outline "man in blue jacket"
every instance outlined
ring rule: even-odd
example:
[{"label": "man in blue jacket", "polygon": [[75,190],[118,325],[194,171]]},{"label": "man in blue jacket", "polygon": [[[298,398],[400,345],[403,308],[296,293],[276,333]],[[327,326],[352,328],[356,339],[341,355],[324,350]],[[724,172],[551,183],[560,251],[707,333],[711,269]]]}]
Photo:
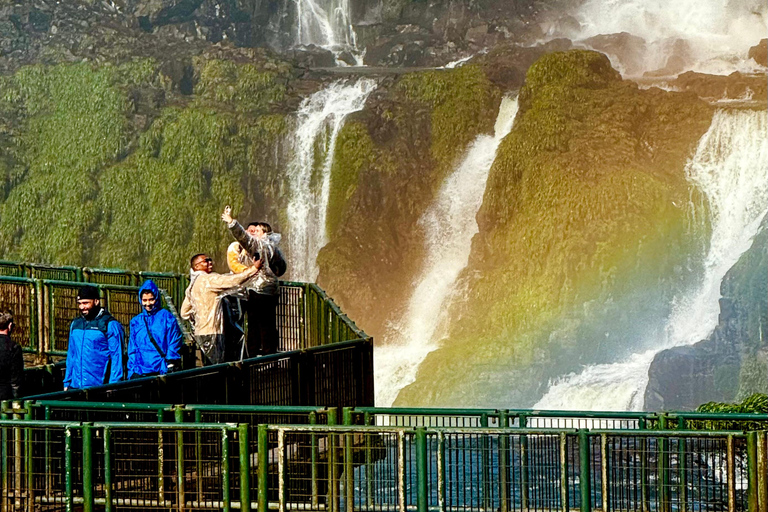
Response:
[{"label": "man in blue jacket", "polygon": [[71,321],[64,382],[64,389],[80,389],[119,381],[123,378],[124,330],[121,324],[104,309],[100,306],[99,289],[93,286],[87,285],[79,289],[77,303],[81,315]]},{"label": "man in blue jacket", "polygon": [[152,280],[147,280],[139,290],[139,301],[143,308],[142,312],[133,318],[130,323],[130,334],[128,346],[128,379],[157,375],[162,375],[179,369],[180,359],[180,351],[182,344],[182,334],[176,319],[169,311],[161,307],[161,302],[158,288]]}]

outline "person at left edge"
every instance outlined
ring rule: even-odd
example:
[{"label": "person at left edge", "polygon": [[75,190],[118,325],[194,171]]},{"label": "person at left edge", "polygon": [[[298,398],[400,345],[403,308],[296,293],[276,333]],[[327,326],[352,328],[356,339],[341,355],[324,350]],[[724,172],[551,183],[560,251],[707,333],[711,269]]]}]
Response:
[{"label": "person at left edge", "polygon": [[80,316],[71,321],[64,382],[64,389],[80,389],[120,381],[123,377],[124,330],[121,324],[100,305],[99,290],[93,286],[87,285],[80,288],[77,299]]},{"label": "person at left edge", "polygon": [[161,307],[161,302],[158,288],[152,280],[147,280],[141,287],[138,294],[139,300],[143,310],[130,321],[127,370],[129,379],[138,378],[143,376],[164,375],[179,369],[182,334],[175,317],[167,310]]}]

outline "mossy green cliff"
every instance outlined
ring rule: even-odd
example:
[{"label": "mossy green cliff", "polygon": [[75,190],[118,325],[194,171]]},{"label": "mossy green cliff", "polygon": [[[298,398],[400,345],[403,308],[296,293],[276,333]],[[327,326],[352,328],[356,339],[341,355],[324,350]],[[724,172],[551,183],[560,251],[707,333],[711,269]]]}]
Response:
[{"label": "mossy green cliff", "polygon": [[[683,270],[689,263],[686,257],[700,244],[691,228],[691,190],[684,176],[684,164],[711,121],[712,109],[692,95],[638,89],[634,83],[622,80],[602,54],[584,51],[572,51],[544,56],[531,67],[519,96],[520,110],[511,133],[503,141],[489,176],[484,202],[478,214],[480,232],[473,240],[469,264],[461,279],[467,296],[454,307],[449,335],[421,366],[416,382],[402,391],[397,402],[410,405],[462,406],[477,405],[532,405],[545,389],[548,380],[605,357],[620,358],[623,350],[642,349],[643,340],[626,339],[625,329],[655,316],[659,290],[687,286]],[[595,332],[593,325],[603,325],[602,332]]]},{"label": "mossy green cliff", "polygon": [[277,206],[265,200],[279,191],[276,153],[288,125],[282,109],[291,67],[276,60],[250,58],[248,64],[201,54],[193,59],[194,87],[189,95],[180,94],[172,76],[164,73],[165,66],[153,59],[132,60],[120,65],[83,63],[25,67],[2,79],[0,113],[2,119],[4,183],[0,206],[0,252],[4,258],[58,264],[96,265],[128,268],[183,271],[190,255],[202,251],[220,255],[230,239],[217,218],[223,204],[228,203],[248,215],[277,216]]}]

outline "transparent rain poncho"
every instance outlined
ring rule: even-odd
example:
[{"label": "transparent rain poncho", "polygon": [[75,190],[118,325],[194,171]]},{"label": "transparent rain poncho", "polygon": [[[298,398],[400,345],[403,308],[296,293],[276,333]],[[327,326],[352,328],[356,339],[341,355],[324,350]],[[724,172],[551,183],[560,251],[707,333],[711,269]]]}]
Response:
[{"label": "transparent rain poncho", "polygon": [[190,283],[185,292],[185,297],[181,310],[181,316],[191,322],[194,328],[194,335],[199,347],[208,360],[214,364],[224,361],[225,339],[225,322],[229,313],[224,298],[241,292],[243,283],[256,276],[251,270],[238,274],[229,274],[207,273],[200,271],[190,271]]},{"label": "transparent rain poncho", "polygon": [[278,233],[269,233],[261,237],[255,237],[248,234],[238,222],[233,220],[228,226],[232,234],[251,260],[261,259],[262,263],[261,268],[255,276],[250,279],[241,287],[240,292],[245,296],[249,290],[260,294],[271,295],[277,295],[279,291],[279,283],[278,276],[283,274],[285,270],[285,262],[279,246],[282,236]]}]

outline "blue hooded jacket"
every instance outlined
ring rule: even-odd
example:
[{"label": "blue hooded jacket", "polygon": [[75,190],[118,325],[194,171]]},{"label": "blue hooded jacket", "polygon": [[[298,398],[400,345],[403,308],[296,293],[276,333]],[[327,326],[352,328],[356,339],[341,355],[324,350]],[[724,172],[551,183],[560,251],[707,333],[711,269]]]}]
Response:
[{"label": "blue hooded jacket", "polygon": [[81,389],[120,381],[123,377],[123,358],[124,330],[121,324],[104,309],[100,310],[94,318],[89,320],[81,316],[74,319],[70,326],[64,383],[65,388]]},{"label": "blue hooded jacket", "polygon": [[[174,316],[168,311],[161,307],[161,300],[158,288],[152,280],[147,280],[141,287],[138,294],[138,299],[141,304],[141,295],[146,292],[151,292],[157,300],[149,313],[143,307],[141,312],[130,321],[130,336],[128,346],[128,378],[138,375],[158,374],[163,375],[167,373],[167,362],[180,359],[179,353],[182,342],[182,333]],[[149,328],[155,341],[166,357],[163,357],[149,339],[147,328]]]}]

